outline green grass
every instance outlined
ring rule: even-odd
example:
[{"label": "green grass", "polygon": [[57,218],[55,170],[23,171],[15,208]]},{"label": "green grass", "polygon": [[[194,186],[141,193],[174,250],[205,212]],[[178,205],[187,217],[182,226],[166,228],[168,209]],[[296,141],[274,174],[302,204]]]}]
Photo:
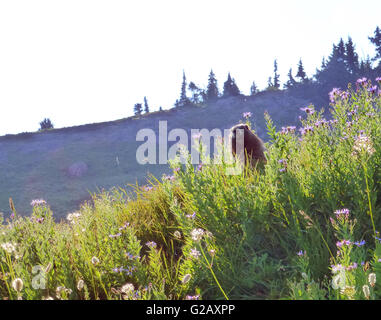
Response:
[{"label": "green grass", "polygon": [[118,188],[93,195],[92,202],[83,205],[74,220],[59,223],[54,221],[48,203],[36,204],[30,217],[16,215],[0,227],[0,297],[12,299],[41,299],[49,297],[56,299],[356,299],[379,299],[381,295],[380,285],[381,269],[381,238],[378,232],[381,222],[381,97],[368,91],[370,84],[355,90],[349,89],[349,97],[337,95],[331,109],[333,121],[323,121],[322,111],[302,116],[302,127],[314,129],[306,133],[277,131],[272,119],[266,115],[268,139],[267,165],[256,168],[246,168],[244,173],[237,175],[226,175],[229,164],[205,163],[201,170],[188,162],[181,164],[177,158],[171,161],[173,176],[165,176],[159,181],[152,175],[147,186],[136,186],[133,192]]}]

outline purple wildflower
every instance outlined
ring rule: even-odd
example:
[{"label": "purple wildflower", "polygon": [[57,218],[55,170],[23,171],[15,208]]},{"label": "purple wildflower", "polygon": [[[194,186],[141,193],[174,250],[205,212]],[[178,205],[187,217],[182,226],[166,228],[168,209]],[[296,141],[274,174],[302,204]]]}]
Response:
[{"label": "purple wildflower", "polygon": [[194,213],[191,215],[188,214],[188,215],[185,216],[190,219],[194,219],[196,216],[196,212],[192,212]]},{"label": "purple wildflower", "polygon": [[336,218],[340,218],[344,216],[346,218],[348,218],[350,212],[349,209],[345,208],[344,208],[342,209],[341,209],[334,211],[334,213],[336,216]]},{"label": "purple wildflower", "polygon": [[381,83],[381,77],[377,77],[375,80],[380,83]]},{"label": "purple wildflower", "polygon": [[151,248],[156,248],[157,244],[153,241],[150,241],[146,243],[147,246]]},{"label": "purple wildflower", "polygon": [[364,77],[359,79],[355,82],[360,85],[364,85],[367,81],[367,79],[368,78]]},{"label": "purple wildflower", "polygon": [[244,112],[243,114],[243,118],[247,118],[246,119],[251,117],[252,115],[252,113],[250,112]]},{"label": "purple wildflower", "polygon": [[307,113],[308,114],[313,114],[315,112],[313,108],[308,107],[302,108],[299,109]]},{"label": "purple wildflower", "polygon": [[35,206],[45,205],[46,203],[46,201],[42,199],[34,199],[36,200],[32,200],[30,204],[32,205],[30,206],[37,207]]},{"label": "purple wildflower", "polygon": [[376,85],[375,86],[371,86],[371,87],[367,89],[367,91],[373,94],[376,93],[377,89],[378,89]]},{"label": "purple wildflower", "polygon": [[365,240],[360,240],[362,241],[358,241],[354,242],[354,245],[358,246],[356,247],[360,247],[364,245],[365,245],[366,241],[365,243]]},{"label": "purple wildflower", "polygon": [[305,251],[301,250],[295,254],[299,255],[297,256],[303,256],[307,253]]},{"label": "purple wildflower", "polygon": [[341,90],[338,88],[333,88],[331,92],[329,92],[329,98],[332,104],[333,103],[334,103],[337,97],[339,97],[341,94]]}]

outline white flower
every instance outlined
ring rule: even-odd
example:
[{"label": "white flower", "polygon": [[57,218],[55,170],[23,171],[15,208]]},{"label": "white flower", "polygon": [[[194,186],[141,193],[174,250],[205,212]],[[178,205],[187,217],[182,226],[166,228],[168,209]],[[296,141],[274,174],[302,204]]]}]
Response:
[{"label": "white flower", "polygon": [[16,249],[16,244],[8,242],[6,243],[1,244],[1,247],[6,251],[9,253],[11,253],[15,251]]},{"label": "white flower", "polygon": [[373,144],[370,138],[364,135],[361,135],[356,138],[353,148],[355,151],[356,152],[360,152],[363,150],[370,154],[370,155],[374,153],[375,151],[374,147],[373,149]]},{"label": "white flower", "polygon": [[194,259],[198,259],[201,254],[197,249],[191,249],[190,252],[191,257],[196,258]]},{"label": "white flower", "polygon": [[44,300],[55,300],[50,296],[48,296],[46,297],[41,298]]},{"label": "white flower", "polygon": [[20,292],[23,288],[23,281],[19,278],[17,278],[12,281],[12,286],[15,291]]},{"label": "white flower", "polygon": [[174,234],[174,235],[177,239],[181,239],[181,233],[179,231],[175,231]]},{"label": "white flower", "polygon": [[204,235],[204,230],[199,228],[195,229],[191,231],[191,236],[194,241],[199,241],[201,240],[203,235]]},{"label": "white flower", "polygon": [[100,261],[97,257],[93,256],[91,260],[91,263],[94,265],[98,265]]},{"label": "white flower", "polygon": [[68,214],[66,219],[71,223],[74,224],[76,223],[78,219],[81,215],[80,213],[76,212],[72,213],[70,213]]},{"label": "white flower", "polygon": [[131,294],[134,290],[135,289],[133,284],[129,283],[127,283],[121,287],[120,292],[126,295],[127,295]]},{"label": "white flower", "polygon": [[374,273],[370,273],[368,277],[369,282],[372,287],[374,287],[376,282],[376,274]]},{"label": "white flower", "polygon": [[364,295],[366,299],[369,299],[370,295],[370,290],[368,285],[365,285],[362,287]]},{"label": "white flower", "polygon": [[80,292],[83,288],[84,286],[84,280],[80,279],[77,284],[77,288]]},{"label": "white flower", "polygon": [[183,277],[182,282],[183,284],[187,283],[191,279],[191,275],[189,274],[187,274]]},{"label": "white flower", "polygon": [[346,272],[342,271],[341,272],[334,277],[333,277],[331,285],[332,285],[332,288],[336,290],[340,288],[344,288],[346,284],[345,273]]}]

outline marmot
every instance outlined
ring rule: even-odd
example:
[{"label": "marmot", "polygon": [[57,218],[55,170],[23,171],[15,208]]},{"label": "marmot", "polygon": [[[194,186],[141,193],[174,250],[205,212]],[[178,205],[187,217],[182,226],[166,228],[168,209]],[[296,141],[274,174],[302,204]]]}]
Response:
[{"label": "marmot", "polygon": [[[237,152],[236,147],[240,147],[236,145],[237,138],[240,139],[243,133],[243,140],[244,152],[243,154],[245,158],[245,166],[247,162],[246,157],[246,153],[248,159],[251,166],[255,166],[258,161],[262,161],[266,164],[266,158],[264,154],[265,149],[263,141],[252,132],[247,124],[237,124],[230,129],[230,141],[233,155],[236,156]],[[238,155],[241,155],[241,150],[238,150]],[[240,128],[241,130],[236,131]]]}]

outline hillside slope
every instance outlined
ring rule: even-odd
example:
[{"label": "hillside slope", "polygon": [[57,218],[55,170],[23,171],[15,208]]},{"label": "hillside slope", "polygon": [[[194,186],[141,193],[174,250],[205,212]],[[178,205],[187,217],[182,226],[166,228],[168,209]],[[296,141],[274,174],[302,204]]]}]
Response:
[{"label": "hillside slope", "polygon": [[295,125],[302,112],[298,109],[308,105],[309,101],[292,97],[285,92],[264,92],[252,97],[234,97],[221,99],[204,107],[196,108],[173,109],[166,111],[152,113],[138,117],[132,117],[115,121],[53,130],[44,132],[28,133],[0,137],[0,212],[4,212],[6,216],[10,213],[8,201],[11,196],[20,215],[30,214],[31,209],[30,204],[31,200],[41,198],[47,201],[58,219],[79,208],[80,203],[91,197],[89,193],[117,186],[124,186],[138,182],[144,184],[148,173],[152,173],[157,177],[169,170],[167,165],[139,165],[136,160],[136,147],[143,143],[135,141],[137,131],[144,128],[150,128],[158,132],[159,121],[168,120],[168,131],[174,128],[193,129],[227,129],[241,120],[243,112],[251,111],[253,127],[259,135],[266,141],[263,113],[267,110],[278,128],[283,125]]}]

